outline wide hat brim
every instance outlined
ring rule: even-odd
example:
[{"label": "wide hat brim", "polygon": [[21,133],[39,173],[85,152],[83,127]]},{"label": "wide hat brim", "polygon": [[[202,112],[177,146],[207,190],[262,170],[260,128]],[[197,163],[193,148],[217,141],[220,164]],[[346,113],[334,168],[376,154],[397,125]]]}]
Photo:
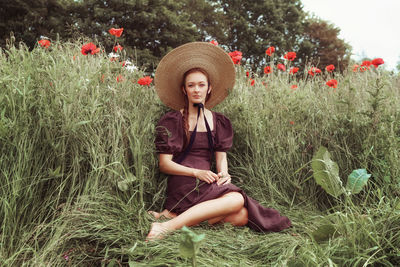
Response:
[{"label": "wide hat brim", "polygon": [[184,97],[182,90],[182,80],[185,72],[193,68],[200,68],[205,70],[208,74],[210,79],[210,83],[212,87],[211,95],[205,104],[205,108],[211,108],[223,101],[233,88],[235,81],[235,68],[232,60],[228,54],[221,48],[210,43],[204,42],[193,42],[185,44],[174,49],[162,58],[156,70],[155,77],[155,85],[156,91],[162,102],[169,107],[175,110],[179,110],[183,108],[185,104]]}]

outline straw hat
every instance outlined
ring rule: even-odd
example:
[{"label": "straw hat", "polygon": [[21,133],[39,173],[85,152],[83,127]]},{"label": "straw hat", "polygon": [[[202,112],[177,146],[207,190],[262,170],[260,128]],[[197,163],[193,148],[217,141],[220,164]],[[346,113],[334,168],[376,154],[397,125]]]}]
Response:
[{"label": "straw hat", "polygon": [[235,81],[235,68],[232,60],[228,54],[221,48],[210,43],[204,42],[192,42],[180,46],[174,49],[162,58],[156,70],[155,77],[155,87],[158,95],[164,104],[175,110],[179,110],[184,107],[184,97],[181,86],[184,73],[193,68],[202,68],[208,73],[212,87],[211,95],[204,107],[212,108],[223,100],[233,88]]}]

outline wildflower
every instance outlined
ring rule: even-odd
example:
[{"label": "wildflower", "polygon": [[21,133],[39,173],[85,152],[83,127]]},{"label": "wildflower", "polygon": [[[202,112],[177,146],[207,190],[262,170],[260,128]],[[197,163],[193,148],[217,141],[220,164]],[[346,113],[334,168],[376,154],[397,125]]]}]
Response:
[{"label": "wildflower", "polygon": [[255,80],[250,78],[250,85],[253,86],[254,86],[255,82]]},{"label": "wildflower", "polygon": [[145,77],[140,78],[137,83],[141,85],[145,85],[149,86],[151,83],[153,79],[149,76],[145,76]]},{"label": "wildflower", "polygon": [[296,53],[294,52],[287,52],[285,56],[283,57],[286,59],[292,61],[296,58]]},{"label": "wildflower", "polygon": [[290,70],[290,74],[294,74],[298,72],[299,68],[297,67],[292,67]]},{"label": "wildflower", "polygon": [[370,65],[371,67],[372,62],[368,60],[366,60],[362,62],[361,66],[366,67],[369,69]]},{"label": "wildflower", "polygon": [[326,66],[326,71],[331,72],[335,69],[335,66],[333,64],[329,64],[331,65]]},{"label": "wildflower", "polygon": [[246,76],[249,77],[249,71],[246,71]]},{"label": "wildflower", "polygon": [[277,66],[278,69],[282,71],[286,71],[286,68],[284,64],[280,63],[278,63]]},{"label": "wildflower", "polygon": [[242,52],[238,51],[233,51],[235,52],[230,52],[229,55],[233,61],[235,65],[236,64],[240,64],[240,62],[242,58]]},{"label": "wildflower", "polygon": [[49,40],[43,39],[39,41],[38,42],[41,47],[48,48],[51,44],[51,42]]},{"label": "wildflower", "polygon": [[294,125],[294,121],[290,121],[288,122],[292,125]]},{"label": "wildflower", "polygon": [[275,51],[275,47],[273,46],[271,46],[266,49],[266,53],[268,56],[272,56],[272,55]]},{"label": "wildflower", "polygon": [[321,70],[319,68],[313,67],[308,71],[308,73],[309,75],[314,76],[316,74],[322,73],[321,72]]},{"label": "wildflower", "polygon": [[100,48],[97,48],[96,45],[90,42],[90,43],[85,44],[82,46],[81,53],[84,55],[88,55],[89,53],[93,55],[99,52],[100,50]]},{"label": "wildflower", "polygon": [[373,59],[371,63],[372,63],[372,66],[373,64],[376,69],[379,65],[384,64],[384,62],[382,58],[377,58]]},{"label": "wildflower", "polygon": [[291,85],[291,89],[295,90],[296,89],[299,87],[296,85]]},{"label": "wildflower", "polygon": [[266,66],[264,69],[264,73],[267,74],[273,73],[271,72],[273,71],[272,68],[270,66]]},{"label": "wildflower", "polygon": [[108,57],[113,58],[117,58],[121,55],[119,55],[115,53],[112,52],[108,54]]},{"label": "wildflower", "polygon": [[120,37],[123,31],[123,28],[117,28],[119,29],[113,28],[112,27],[109,31],[110,34],[116,36],[116,37]]},{"label": "wildflower", "polygon": [[354,65],[353,66],[353,72],[357,72],[359,67],[360,66],[356,64]]},{"label": "wildflower", "polygon": [[210,41],[211,44],[218,46],[218,42],[215,40]]},{"label": "wildflower", "polygon": [[115,52],[122,51],[123,49],[123,47],[122,46],[118,44],[117,46],[113,46],[115,47],[113,48]]},{"label": "wildflower", "polygon": [[363,72],[369,69],[369,67],[365,66],[361,66],[359,69],[360,72]]},{"label": "wildflower", "polygon": [[124,61],[122,65],[124,65],[122,66],[126,68],[125,69],[131,72],[133,72],[137,70],[138,69],[133,63],[128,60],[126,61]]},{"label": "wildflower", "polygon": [[336,88],[337,88],[338,83],[337,80],[333,79],[332,79],[328,81],[327,80],[326,85],[328,85],[329,87]]},{"label": "wildflower", "polygon": [[122,75],[118,75],[116,78],[117,82],[121,82],[125,80],[123,76]]}]

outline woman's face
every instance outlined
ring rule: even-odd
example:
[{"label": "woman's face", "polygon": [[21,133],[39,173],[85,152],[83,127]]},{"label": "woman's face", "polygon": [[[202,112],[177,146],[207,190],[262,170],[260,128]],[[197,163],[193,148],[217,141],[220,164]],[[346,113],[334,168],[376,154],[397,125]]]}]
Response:
[{"label": "woman's face", "polygon": [[187,96],[188,98],[189,104],[202,103],[204,104],[207,96],[211,90],[211,86],[209,87],[208,83],[207,78],[203,73],[199,72],[194,72],[187,75],[185,82],[185,88],[183,88],[184,92]]}]

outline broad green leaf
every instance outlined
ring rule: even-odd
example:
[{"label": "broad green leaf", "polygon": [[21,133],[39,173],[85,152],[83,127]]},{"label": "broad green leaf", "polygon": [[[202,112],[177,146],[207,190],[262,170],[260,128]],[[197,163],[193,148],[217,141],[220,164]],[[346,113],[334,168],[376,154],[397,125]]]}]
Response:
[{"label": "broad green leaf", "polygon": [[313,232],[312,232],[311,236],[312,235],[315,241],[319,242],[327,240],[332,237],[333,237],[336,232],[336,231],[335,227],[331,224],[326,224],[319,226],[318,229]]},{"label": "broad green leaf", "polygon": [[345,191],[343,187],[342,181],[340,179],[339,174],[339,170],[338,166],[335,162],[330,159],[330,154],[325,147],[321,146],[317,152],[312,159],[311,166],[313,170],[313,176],[317,184],[318,184],[329,194],[335,197],[337,197]]},{"label": "broad green leaf", "polygon": [[356,169],[358,170],[353,170],[353,171],[348,177],[346,188],[349,191],[353,194],[358,194],[363,188],[367,183],[371,175],[367,173],[366,169]]},{"label": "broad green leaf", "polygon": [[201,241],[205,238],[205,234],[198,235],[185,226],[181,229],[183,233],[182,238],[179,249],[182,256],[186,258],[193,258],[196,252],[199,247]]}]

